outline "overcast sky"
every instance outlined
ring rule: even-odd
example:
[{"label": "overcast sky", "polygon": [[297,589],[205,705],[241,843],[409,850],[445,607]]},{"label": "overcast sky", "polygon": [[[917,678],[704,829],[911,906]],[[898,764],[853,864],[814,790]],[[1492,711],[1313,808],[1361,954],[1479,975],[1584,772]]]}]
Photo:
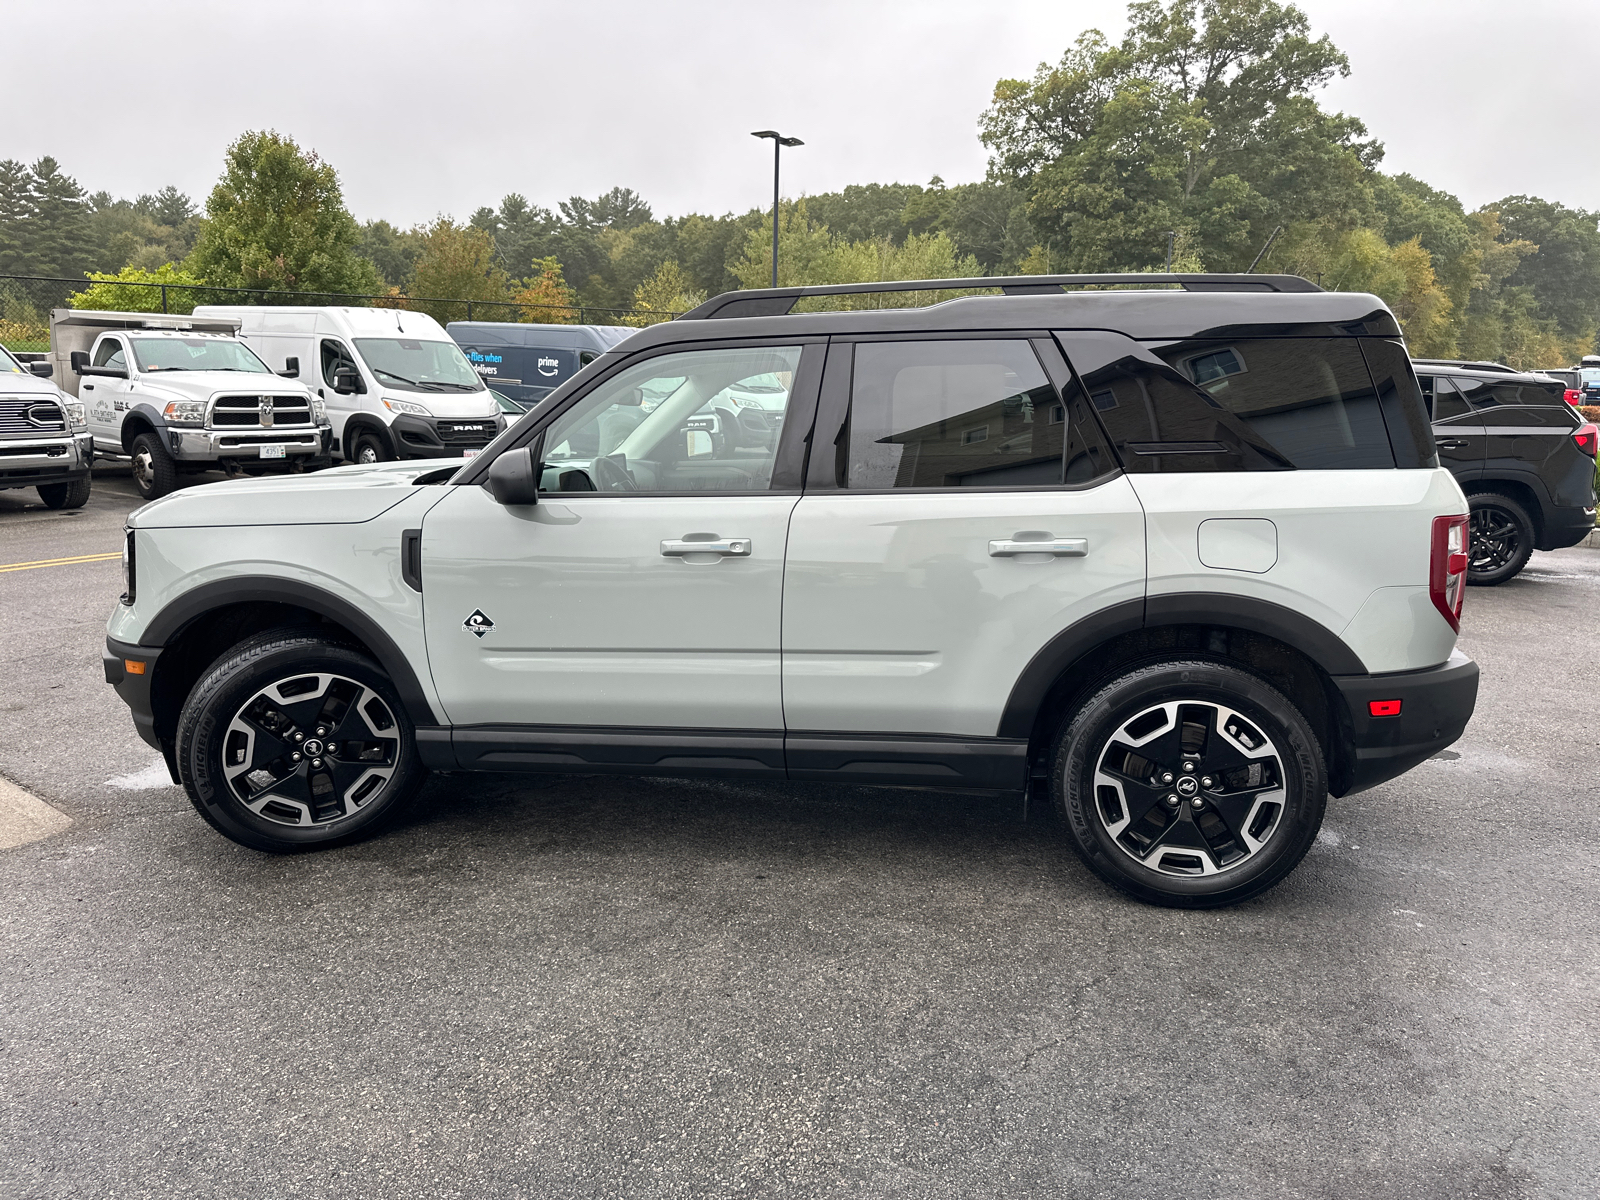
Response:
[{"label": "overcast sky", "polygon": [[[173,183],[204,203],[228,142],[245,129],[275,127],[336,165],[352,212],[409,226],[443,212],[460,218],[514,190],[542,205],[623,185],[642,193],[657,214],[738,212],[770,202],[770,146],[748,132],[773,126],[808,143],[784,155],[784,195],[833,191],[849,183],[980,179],[987,159],[975,126],[998,78],[1028,76],[1091,25],[1119,37],[1126,8],[1120,0],[807,0],[803,3],[637,2],[278,0],[268,4],[202,0],[63,5],[60,0],[10,0],[7,9],[7,99],[0,116],[0,159],[54,155],[86,188],[130,196]],[[1476,205],[1524,192],[1600,209],[1600,96],[1589,64],[1600,41],[1600,1],[1579,0],[1304,0],[1312,23],[1350,56],[1352,76],[1326,89],[1324,105],[1358,115],[1387,147],[1385,170],[1410,172]]]}]

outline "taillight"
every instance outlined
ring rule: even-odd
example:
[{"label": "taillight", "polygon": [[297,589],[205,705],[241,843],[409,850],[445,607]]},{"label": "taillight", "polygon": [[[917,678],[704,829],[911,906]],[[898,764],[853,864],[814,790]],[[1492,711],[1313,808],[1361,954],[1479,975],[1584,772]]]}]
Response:
[{"label": "taillight", "polygon": [[1572,436],[1575,443],[1581,451],[1592,458],[1597,457],[1597,451],[1600,451],[1600,428],[1592,423],[1585,423],[1576,430]]},{"label": "taillight", "polygon": [[1580,405],[1582,400],[1582,393],[1577,389],[1568,388],[1564,390],[1564,400],[1570,405],[1575,407]]},{"label": "taillight", "polygon": [[1430,596],[1435,606],[1455,631],[1459,632],[1468,560],[1468,517],[1464,515],[1435,517],[1433,521],[1429,581]]}]

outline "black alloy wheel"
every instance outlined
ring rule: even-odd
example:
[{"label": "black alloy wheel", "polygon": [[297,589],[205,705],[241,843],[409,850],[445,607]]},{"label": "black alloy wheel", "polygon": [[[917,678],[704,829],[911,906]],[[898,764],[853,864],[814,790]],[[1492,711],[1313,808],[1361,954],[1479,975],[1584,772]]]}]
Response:
[{"label": "black alloy wheel", "polygon": [[179,720],[177,748],[180,776],[195,808],[212,825],[234,841],[259,850],[283,852],[348,842],[371,835],[394,819],[412,799],[425,774],[417,757],[411,725],[389,679],[377,665],[355,649],[289,630],[278,630],[249,639],[212,667],[191,692]]},{"label": "black alloy wheel", "polygon": [[1484,493],[1469,497],[1469,546],[1467,583],[1480,586],[1492,586],[1505,582],[1518,574],[1528,562],[1534,547],[1533,523],[1527,511],[1519,502],[1503,494]]},{"label": "black alloy wheel", "polygon": [[1261,679],[1226,663],[1161,662],[1130,671],[1098,691],[1059,733],[1052,771],[1052,792],[1074,848],[1097,875],[1142,901],[1176,907],[1218,907],[1256,896],[1287,877],[1310,847],[1322,822],[1327,793],[1324,759],[1316,738],[1298,707]]}]

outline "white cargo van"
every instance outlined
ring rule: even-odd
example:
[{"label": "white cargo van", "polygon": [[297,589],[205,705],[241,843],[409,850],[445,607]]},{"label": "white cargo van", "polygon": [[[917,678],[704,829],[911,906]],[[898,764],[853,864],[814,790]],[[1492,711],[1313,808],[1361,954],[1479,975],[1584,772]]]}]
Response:
[{"label": "white cargo van", "polygon": [[395,459],[473,456],[506,425],[490,392],[447,332],[427,314],[392,309],[339,307],[200,306],[193,312],[196,317],[229,317],[240,321],[240,335],[271,367],[304,380],[325,403],[332,424],[334,453],[347,460],[371,463]]}]

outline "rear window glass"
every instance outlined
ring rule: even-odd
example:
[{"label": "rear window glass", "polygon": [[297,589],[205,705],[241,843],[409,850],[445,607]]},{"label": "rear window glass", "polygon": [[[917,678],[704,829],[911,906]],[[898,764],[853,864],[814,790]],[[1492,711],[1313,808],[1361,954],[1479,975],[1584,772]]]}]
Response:
[{"label": "rear window glass", "polygon": [[[1083,378],[1091,402],[1130,471],[1171,471],[1386,468],[1395,466],[1384,415],[1356,339],[1262,338],[1230,340],[1198,339],[1147,345]],[[1408,371],[1406,385],[1416,394]]]},{"label": "rear window glass", "polygon": [[1460,377],[1455,382],[1473,409],[1482,410],[1503,406],[1564,404],[1563,390],[1559,384],[1503,383]]},{"label": "rear window glass", "polygon": [[1006,339],[861,343],[855,349],[849,433],[847,486],[856,489],[1041,487],[1092,481],[1113,467],[1096,431],[1089,440],[1076,432],[1087,417],[1080,405],[1067,405],[1055,391],[1027,340]]}]

